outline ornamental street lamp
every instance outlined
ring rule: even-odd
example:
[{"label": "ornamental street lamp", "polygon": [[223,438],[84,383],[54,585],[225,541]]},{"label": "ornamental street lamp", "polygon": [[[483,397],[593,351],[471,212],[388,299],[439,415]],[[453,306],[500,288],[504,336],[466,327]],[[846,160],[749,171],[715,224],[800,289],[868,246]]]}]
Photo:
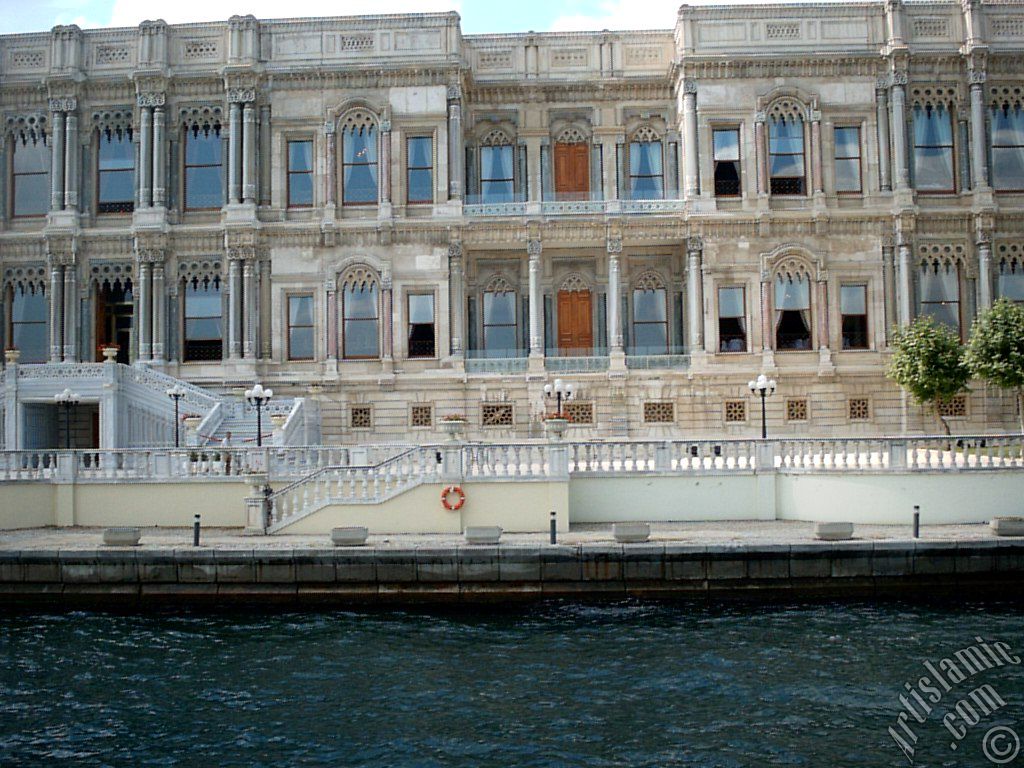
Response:
[{"label": "ornamental street lamp", "polygon": [[179,416],[179,402],[186,394],[186,390],[179,384],[177,384],[166,390],[166,395],[174,400],[174,444],[175,448],[180,448],[179,425],[180,421]]},{"label": "ornamental street lamp", "polygon": [[762,439],[766,439],[767,435],[766,430],[766,397],[773,394],[776,388],[776,383],[774,379],[770,380],[762,373],[756,379],[749,382],[748,386],[752,394],[759,395],[761,399],[762,425]]},{"label": "ornamental street lamp", "polygon": [[71,450],[71,409],[80,402],[80,397],[77,393],[73,393],[69,388],[64,388],[66,389],[54,396],[54,401],[59,406],[63,405],[65,411],[66,431],[66,437],[65,446],[67,450]]},{"label": "ornamental street lamp", "polygon": [[556,409],[555,418],[565,418],[562,409],[563,401],[567,402],[573,398],[575,392],[574,385],[569,382],[564,382],[561,378],[556,378],[553,384],[546,384],[544,387],[544,394],[545,400],[549,402],[554,397],[556,404]]},{"label": "ornamental street lamp", "polygon": [[261,384],[257,383],[253,388],[246,390],[244,394],[247,402],[256,409],[257,417],[257,446],[262,447],[262,431],[261,410],[269,401],[273,395],[273,391],[269,388],[265,389]]}]

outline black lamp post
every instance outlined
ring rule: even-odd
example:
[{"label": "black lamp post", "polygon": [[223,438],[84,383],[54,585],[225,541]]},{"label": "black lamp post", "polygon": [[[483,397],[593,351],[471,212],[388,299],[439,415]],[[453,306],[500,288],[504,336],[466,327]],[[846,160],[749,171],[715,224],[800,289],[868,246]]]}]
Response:
[{"label": "black lamp post", "polygon": [[262,447],[262,428],[261,413],[262,409],[269,401],[273,395],[272,389],[265,389],[261,384],[257,383],[250,389],[245,392],[246,401],[256,409],[257,417],[257,446]]},{"label": "black lamp post", "polygon": [[66,389],[54,396],[54,400],[57,405],[63,405],[65,413],[66,429],[65,449],[71,450],[71,409],[80,402],[80,397],[77,393],[73,393],[69,388],[64,388]]},{"label": "black lamp post", "polygon": [[546,384],[544,388],[544,397],[549,402],[553,397],[556,402],[556,418],[565,418],[562,410],[563,400],[567,402],[574,396],[574,386],[570,383],[565,382],[560,378],[556,378],[553,384]]},{"label": "black lamp post", "polygon": [[766,397],[773,394],[776,388],[776,384],[775,380],[770,380],[762,373],[756,379],[749,382],[748,386],[752,394],[759,395],[761,399],[761,413],[762,439],[766,439],[767,435],[766,430]]},{"label": "black lamp post", "polygon": [[180,424],[179,411],[179,401],[185,396],[186,392],[184,388],[179,384],[178,384],[166,390],[166,395],[174,400],[174,444],[175,448],[180,448],[180,443],[179,428]]}]

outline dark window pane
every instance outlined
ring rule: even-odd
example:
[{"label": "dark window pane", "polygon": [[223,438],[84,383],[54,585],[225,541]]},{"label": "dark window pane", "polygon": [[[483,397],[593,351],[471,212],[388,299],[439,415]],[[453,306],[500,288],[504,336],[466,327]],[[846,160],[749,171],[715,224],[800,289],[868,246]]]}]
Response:
[{"label": "dark window pane", "polygon": [[288,206],[310,206],[313,202],[313,182],[312,175],[307,173],[291,173],[288,178]]},{"label": "dark window pane", "polygon": [[120,202],[131,202],[134,198],[134,170],[119,170],[117,171],[101,171],[99,177],[99,203]]},{"label": "dark window pane", "polygon": [[863,315],[844,315],[842,319],[842,341],[843,349],[864,349],[868,348],[867,318]]},{"label": "dark window pane", "polygon": [[313,359],[314,355],[314,335],[312,327],[299,327],[289,329],[289,359]]},{"label": "dark window pane", "polygon": [[743,318],[734,318],[722,317],[719,321],[719,350],[723,352],[741,352],[746,351],[746,341],[745,324]]},{"label": "dark window pane", "polygon": [[408,202],[431,202],[433,198],[432,195],[432,171],[429,169],[410,169],[408,175]]}]

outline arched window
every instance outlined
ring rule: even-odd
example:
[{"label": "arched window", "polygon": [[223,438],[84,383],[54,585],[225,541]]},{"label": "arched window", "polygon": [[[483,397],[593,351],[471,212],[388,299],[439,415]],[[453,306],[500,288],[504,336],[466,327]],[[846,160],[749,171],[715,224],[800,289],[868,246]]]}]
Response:
[{"label": "arched window", "polygon": [[804,138],[804,121],[795,109],[779,109],[772,114],[769,121],[769,160],[770,192],[774,195],[806,195],[805,143]]},{"label": "arched window", "polygon": [[954,192],[955,186],[953,121],[951,113],[944,103],[934,104],[917,104],[913,110],[914,156],[914,179],[916,189],[923,192]]},{"label": "arched window", "polygon": [[960,334],[961,330],[961,313],[960,270],[958,260],[941,253],[926,255],[919,264],[919,314],[933,318],[936,322],[945,325]]},{"label": "arched window", "polygon": [[511,141],[506,132],[496,129],[486,135],[481,142],[480,151],[480,189],[482,203],[506,203],[515,201],[515,152]]},{"label": "arched window", "polygon": [[343,124],[342,133],[342,197],[344,205],[376,205],[378,201],[378,131],[375,118],[369,113],[364,111],[356,111],[347,116]]},{"label": "arched window", "polygon": [[367,268],[359,267],[350,270],[341,282],[342,310],[342,358],[347,359],[373,359],[379,357],[379,321],[380,291],[377,276]]},{"label": "arched window", "polygon": [[216,361],[222,359],[223,349],[223,313],[220,276],[216,274],[203,274],[184,279],[184,332],[183,361]]},{"label": "arched window", "polygon": [[51,164],[51,151],[47,143],[45,133],[40,132],[27,132],[15,135],[12,172],[13,190],[13,203],[12,212],[15,217],[45,215],[49,209],[50,201],[49,175]]},{"label": "arched window", "polygon": [[520,356],[517,344],[517,327],[516,294],[510,283],[502,277],[496,276],[489,281],[483,292],[483,337],[485,356],[495,358],[511,358]]},{"label": "arched window", "polygon": [[45,363],[48,358],[48,303],[45,296],[44,284],[40,282],[19,282],[9,286],[7,298],[9,308],[8,344],[21,352],[20,363]]},{"label": "arched window", "polygon": [[1024,264],[1019,256],[1012,256],[1001,259],[999,267],[997,294],[999,298],[1005,298],[1017,303],[1024,303]]},{"label": "arched window", "polygon": [[642,355],[658,355],[667,353],[669,342],[667,294],[664,283],[658,275],[652,272],[645,272],[635,281],[632,293],[632,311],[633,333],[631,354]]},{"label": "arched window", "polygon": [[97,213],[131,212],[134,207],[134,183],[135,155],[132,143],[133,136],[131,127],[124,128],[120,127],[113,128],[109,127],[99,130],[97,168],[98,172],[97,189]]},{"label": "arched window", "polygon": [[108,268],[103,268],[106,274],[94,274],[95,300],[95,326],[96,362],[103,361],[103,348],[113,345],[118,347],[116,361],[125,364],[130,363],[130,346],[134,309],[134,297],[132,280],[127,270],[111,275]]},{"label": "arched window", "polygon": [[810,275],[805,267],[790,262],[777,270],[774,283],[774,321],[776,350],[812,350],[811,289]]},{"label": "arched window", "polygon": [[629,185],[628,192],[630,200],[664,199],[664,158],[662,141],[656,132],[649,126],[643,126],[634,133],[629,144]]},{"label": "arched window", "polygon": [[211,118],[193,122],[185,127],[184,189],[185,209],[190,210],[208,210],[220,208],[223,204],[224,196],[224,177],[222,160],[221,125],[218,119]]},{"label": "arched window", "polygon": [[1024,191],[1024,111],[1020,100],[1015,100],[1012,104],[1008,101],[991,107],[992,164],[992,178],[995,189],[1005,191]]}]

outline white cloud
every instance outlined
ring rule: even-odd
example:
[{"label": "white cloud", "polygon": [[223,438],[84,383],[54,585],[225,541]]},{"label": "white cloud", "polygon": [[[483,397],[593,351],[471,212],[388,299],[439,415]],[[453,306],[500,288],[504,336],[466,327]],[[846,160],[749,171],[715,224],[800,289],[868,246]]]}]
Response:
[{"label": "white cloud", "polygon": [[[261,19],[349,15],[356,10],[353,6],[340,3],[336,0],[292,0],[285,2],[273,0],[178,0],[148,4],[133,0],[114,0],[110,25],[116,26],[134,26],[147,19],[162,19],[171,24],[226,20],[231,16],[251,14]],[[374,0],[371,6],[360,6],[359,10],[376,14],[444,12],[454,10],[458,11],[461,6],[461,0]]]}]

